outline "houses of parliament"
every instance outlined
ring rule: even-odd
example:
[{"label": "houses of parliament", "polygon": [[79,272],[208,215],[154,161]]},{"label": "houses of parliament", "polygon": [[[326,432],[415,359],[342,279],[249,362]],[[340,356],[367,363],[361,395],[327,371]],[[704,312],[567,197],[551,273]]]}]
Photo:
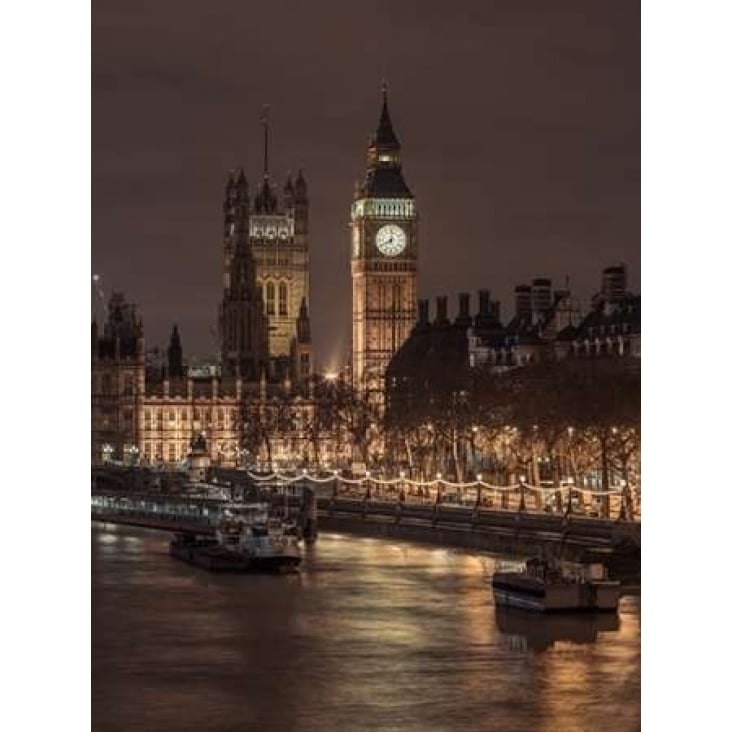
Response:
[{"label": "houses of parliament", "polygon": [[[120,293],[114,293],[106,304],[106,318],[102,328],[92,322],[92,462],[117,461],[175,465],[186,459],[194,438],[204,436],[212,461],[222,465],[238,465],[246,458],[241,453],[242,433],[263,417],[268,405],[286,397],[299,409],[293,435],[278,445],[280,454],[307,453],[307,446],[297,444],[297,435],[314,406],[312,388],[314,369],[310,322],[310,245],[308,185],[301,170],[294,179],[288,175],[281,192],[269,176],[269,122],[265,114],[263,121],[263,173],[254,191],[241,168],[230,171],[225,186],[223,208],[223,292],[217,315],[219,362],[206,369],[186,367],[179,329],[174,325],[164,362],[154,362],[146,349],[142,319]],[[408,336],[416,320],[417,216],[414,198],[403,177],[400,145],[392,125],[384,86],[378,127],[368,146],[365,179],[357,186],[351,210],[351,260],[353,299],[353,335],[350,373],[354,390],[379,396],[388,362]]]},{"label": "houses of parliament", "polygon": [[[499,305],[485,289],[478,293],[478,311],[471,312],[469,293],[458,293],[459,311],[453,323],[448,318],[446,296],[437,297],[436,317],[430,322],[428,301],[417,300],[418,214],[415,198],[403,176],[401,146],[393,126],[384,86],[377,128],[367,147],[365,177],[356,185],[350,211],[350,250],[352,297],[352,333],[350,358],[341,375],[331,380],[315,373],[310,324],[310,237],[308,185],[302,172],[286,179],[281,193],[269,174],[269,121],[264,118],[262,179],[251,190],[243,169],[230,171],[224,190],[222,245],[222,297],[216,314],[219,354],[213,365],[193,367],[184,357],[181,334],[174,325],[165,357],[156,360],[146,348],[142,322],[134,307],[117,292],[108,300],[103,328],[92,322],[92,464],[109,461],[173,467],[188,459],[193,444],[204,444],[208,459],[222,467],[256,463],[286,467],[351,464],[357,452],[383,458],[386,450],[384,434],[371,435],[383,416],[398,412],[405,401],[420,402],[439,385],[454,391],[457,376],[478,368],[498,373],[534,363],[579,358],[616,358],[631,366],[640,361],[640,296],[628,292],[625,266],[615,264],[603,270],[601,288],[584,316],[568,287],[556,289],[545,276],[515,287],[515,316],[503,325]],[[350,400],[340,415],[345,432],[341,435],[325,405],[334,398],[333,388]]]}]

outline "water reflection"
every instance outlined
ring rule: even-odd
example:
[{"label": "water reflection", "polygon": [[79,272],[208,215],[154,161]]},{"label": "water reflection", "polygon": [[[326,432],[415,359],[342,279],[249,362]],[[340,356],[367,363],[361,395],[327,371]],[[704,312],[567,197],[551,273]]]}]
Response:
[{"label": "water reflection", "polygon": [[498,629],[512,639],[520,638],[525,648],[537,652],[544,652],[560,641],[570,642],[576,644],[587,644],[597,641],[599,633],[617,631],[620,626],[619,616],[613,613],[575,614],[562,615],[554,614],[542,615],[519,609],[502,607],[496,607],[495,616]]},{"label": "water reflection", "polygon": [[640,629],[637,605],[622,603],[620,615],[591,618],[542,618],[495,611],[487,576],[493,570],[493,557],[454,550],[327,534],[305,552],[300,576],[217,576],[171,559],[167,553],[167,534],[118,526],[113,542],[105,528],[92,525],[92,692],[94,729],[228,730],[253,729],[311,732],[326,730],[499,730],[636,730],[639,722]]}]

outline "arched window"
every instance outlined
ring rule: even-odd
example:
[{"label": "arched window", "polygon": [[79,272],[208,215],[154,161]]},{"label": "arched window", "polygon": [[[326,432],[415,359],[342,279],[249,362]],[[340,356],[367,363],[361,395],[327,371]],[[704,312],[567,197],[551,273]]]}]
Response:
[{"label": "arched window", "polygon": [[273,283],[269,282],[266,285],[266,309],[267,315],[275,315],[275,288]]},{"label": "arched window", "polygon": [[287,285],[284,283],[279,283],[279,309],[278,311],[280,316],[285,316],[288,314],[287,291]]}]

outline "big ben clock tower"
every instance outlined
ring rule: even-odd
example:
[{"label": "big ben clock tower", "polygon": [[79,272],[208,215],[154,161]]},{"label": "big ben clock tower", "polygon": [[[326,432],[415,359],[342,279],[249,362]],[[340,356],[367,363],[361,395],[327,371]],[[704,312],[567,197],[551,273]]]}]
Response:
[{"label": "big ben clock tower", "polygon": [[382,110],[377,131],[370,141],[367,153],[367,168],[365,180],[356,189],[351,210],[352,332],[352,369],[354,385],[358,391],[378,394],[384,391],[384,374],[389,361],[408,336],[416,321],[417,231],[417,215],[414,197],[403,179],[401,165],[401,148],[392,126],[388,108],[385,84],[382,88]]}]

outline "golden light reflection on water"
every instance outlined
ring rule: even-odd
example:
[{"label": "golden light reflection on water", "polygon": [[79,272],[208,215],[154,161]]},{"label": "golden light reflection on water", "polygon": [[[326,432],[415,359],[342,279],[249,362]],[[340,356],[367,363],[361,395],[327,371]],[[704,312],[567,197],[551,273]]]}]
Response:
[{"label": "golden light reflection on water", "polygon": [[301,732],[372,729],[415,730],[633,730],[639,728],[640,632],[638,601],[625,600],[619,617],[545,618],[523,613],[497,613],[488,581],[495,558],[456,550],[345,536],[322,535],[306,552],[300,576],[215,576],[168,558],[166,534],[125,528],[117,533],[139,541],[114,541],[105,530],[93,531],[93,607],[94,709],[99,724],[112,719],[123,728],[183,729],[195,722],[197,729],[285,729]]}]

